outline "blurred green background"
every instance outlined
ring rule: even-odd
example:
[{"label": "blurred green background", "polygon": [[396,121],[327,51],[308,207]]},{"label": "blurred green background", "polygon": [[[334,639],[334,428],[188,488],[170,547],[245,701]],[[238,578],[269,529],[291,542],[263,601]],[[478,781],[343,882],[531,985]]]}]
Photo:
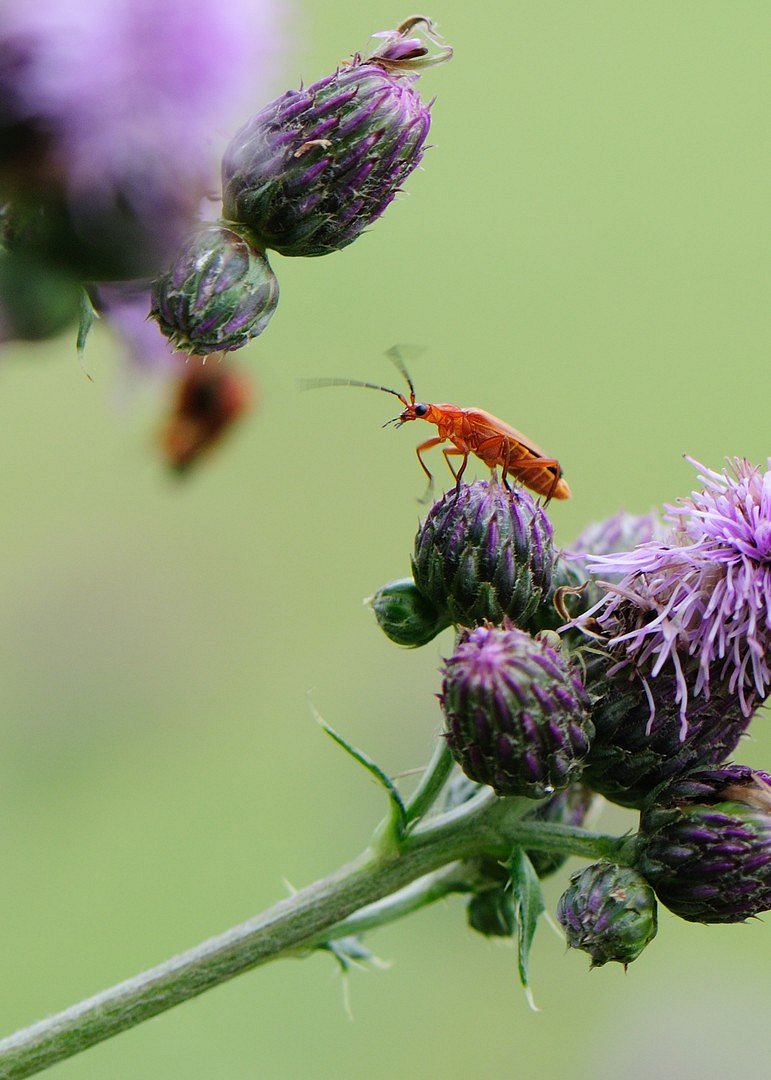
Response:
[{"label": "blurred green background", "polygon": [[[283,298],[268,332],[243,355],[260,382],[259,412],[185,484],[164,474],[153,443],[161,402],[124,393],[117,346],[101,326],[88,344],[86,381],[68,339],[9,353],[0,372],[4,510],[0,650],[2,1030],[10,1031],[146,968],[255,912],[357,854],[381,814],[380,792],[313,726],[306,691],[327,719],[394,773],[424,763],[439,728],[437,666],[450,637],[412,653],[386,642],[361,599],[407,569],[423,482],[413,452],[422,429],[381,430],[394,411],[387,399],[354,390],[298,394],[297,379],[325,374],[397,382],[382,353],[398,341],[427,347],[411,367],[421,397],[489,408],[559,456],[575,495],[550,509],[559,543],[621,506],[637,513],[691,491],[695,478],[683,451],[717,468],[729,453],[764,462],[769,449],[769,115],[771,10],[766,2],[514,2],[507,7],[436,0],[431,13],[457,51],[452,64],[424,74],[424,94],[437,96],[430,154],[381,222],[347,251],[318,260],[274,260]],[[461,902],[448,902],[374,935],[369,942],[393,969],[351,977],[353,1024],[343,1010],[341,981],[329,957],[277,962],[51,1070],[60,1078],[326,1078],[567,1076],[581,1080],[677,1075],[681,1080],[755,1072],[766,1056],[771,995],[771,931],[766,924],[719,928],[690,927],[663,911],[659,937],[633,968],[594,971],[544,927],[533,952],[534,1015],[517,987],[514,952],[467,932]],[[295,5],[283,82],[310,81],[411,12],[380,2],[309,0]],[[760,718],[741,758],[771,768],[771,736]],[[607,809],[602,824],[620,830],[634,826],[632,814]],[[547,889],[553,907],[563,875]]]}]

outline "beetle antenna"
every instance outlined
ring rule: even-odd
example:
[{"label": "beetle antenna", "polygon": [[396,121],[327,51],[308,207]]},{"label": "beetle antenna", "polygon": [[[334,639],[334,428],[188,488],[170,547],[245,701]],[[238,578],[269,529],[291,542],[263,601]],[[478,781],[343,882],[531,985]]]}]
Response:
[{"label": "beetle antenna", "polygon": [[388,393],[398,398],[406,408],[409,404],[403,394],[390,388],[372,383],[353,379],[343,378],[314,378],[300,380],[300,387],[303,389],[313,389],[331,386],[348,386],[368,388]]},{"label": "beetle antenna", "polygon": [[394,346],[387,350],[386,354],[405,380],[410,390],[411,399],[409,404],[414,404],[416,399],[415,389],[411,378],[407,369],[399,346]]}]

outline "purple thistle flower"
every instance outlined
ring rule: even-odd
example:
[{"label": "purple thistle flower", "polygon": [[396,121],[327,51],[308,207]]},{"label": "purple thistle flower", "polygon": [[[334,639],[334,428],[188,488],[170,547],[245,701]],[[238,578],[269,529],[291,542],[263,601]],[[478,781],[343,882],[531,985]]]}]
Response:
[{"label": "purple thistle flower", "polygon": [[446,719],[448,744],[456,761],[470,779],[490,785],[500,795],[523,795],[530,798],[542,798],[570,785],[580,775],[593,733],[584,687],[568,663],[544,641],[511,627],[479,627],[462,635],[454,655],[446,661],[440,702]]},{"label": "purple thistle flower", "polygon": [[289,256],[320,256],[346,247],[381,215],[420,162],[430,123],[430,113],[413,86],[418,77],[417,68],[448,58],[452,51],[445,47],[434,57],[421,39],[408,36],[417,25],[432,42],[437,43],[430,20],[415,16],[395,30],[378,34],[383,43],[366,59],[359,56],[306,89],[291,90],[267,105],[236,134],[222,159],[223,217],[248,227],[261,245]]},{"label": "purple thistle flower", "polygon": [[768,651],[771,640],[771,470],[764,471],[737,457],[719,474],[692,461],[706,487],[666,510],[674,531],[671,541],[652,540],[627,553],[590,558],[590,568],[606,575],[622,575],[620,581],[607,583],[607,594],[595,614],[611,652],[652,680],[668,667],[675,674],[675,701],[679,704],[683,735],[686,731],[689,700],[702,694],[707,697],[716,682],[738,698],[743,715],[747,718],[770,691],[771,679]]},{"label": "purple thistle flower", "polygon": [[87,277],[128,277],[153,272],[171,253],[196,213],[201,196],[213,187],[218,151],[213,136],[241,116],[272,64],[276,41],[277,6],[270,0],[236,0],[226,5],[209,0],[167,0],[161,6],[151,0],[36,0],[7,0],[0,11],[0,190],[38,230],[37,244]]}]

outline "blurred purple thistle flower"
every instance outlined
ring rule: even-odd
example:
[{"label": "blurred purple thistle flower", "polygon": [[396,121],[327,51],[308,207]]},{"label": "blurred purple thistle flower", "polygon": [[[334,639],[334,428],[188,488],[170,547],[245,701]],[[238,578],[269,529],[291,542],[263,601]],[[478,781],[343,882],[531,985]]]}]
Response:
[{"label": "blurred purple thistle flower", "polygon": [[743,459],[733,459],[721,474],[708,469],[689,458],[706,487],[667,509],[674,536],[669,542],[652,540],[625,554],[592,557],[589,566],[604,574],[623,575],[617,583],[606,582],[607,594],[594,614],[607,638],[608,648],[625,656],[619,666],[632,662],[643,675],[655,678],[669,663],[674,670],[682,725],[685,732],[689,698],[710,693],[710,682],[717,680],[738,697],[743,715],[749,716],[771,687],[768,650],[771,645],[771,469],[764,472]]},{"label": "blurred purple thistle flower", "polygon": [[101,271],[110,243],[99,244],[102,233],[111,231],[129,250],[114,253],[115,273],[87,274],[89,260],[79,252],[85,276],[135,276],[152,271],[169,256],[195,214],[201,197],[214,186],[218,148],[213,137],[236,121],[260,88],[275,53],[277,5],[270,0],[237,0],[225,5],[208,0],[84,0],[75,4],[65,0],[7,0],[0,12],[0,191],[24,203],[25,212],[45,208],[45,230],[53,230],[55,253],[62,260],[78,238],[87,252],[95,245]]}]

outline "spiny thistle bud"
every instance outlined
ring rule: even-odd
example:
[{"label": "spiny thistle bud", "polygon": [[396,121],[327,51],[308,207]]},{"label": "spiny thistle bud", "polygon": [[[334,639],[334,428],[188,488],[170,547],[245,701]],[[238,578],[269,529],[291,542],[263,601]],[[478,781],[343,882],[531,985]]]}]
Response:
[{"label": "spiny thistle bud", "polygon": [[438,44],[430,20],[417,15],[395,30],[378,34],[384,43],[365,59],[358,55],[329,76],[304,89],[289,91],[265,107],[236,134],[225,154],[222,165],[224,216],[251,229],[261,245],[289,256],[317,256],[340,250],[352,242],[382,214],[421,159],[430,123],[430,113],[413,87],[419,68],[449,58],[452,50],[441,45],[438,55],[430,57],[424,41],[408,35],[422,25],[426,37]]},{"label": "spiny thistle bud", "polygon": [[[740,922],[771,909],[771,777],[740,766],[727,766],[722,769],[695,775],[665,791],[662,797],[667,805],[651,807],[641,815],[640,846],[637,865],[660,899],[672,912],[685,920],[706,923]],[[688,798],[689,788],[697,793],[695,802]]]},{"label": "spiny thistle bud", "polygon": [[465,627],[489,622],[500,625],[507,618],[527,630],[551,589],[554,557],[550,522],[531,494],[520,487],[508,489],[492,480],[475,482],[450,491],[432,507],[417,533],[412,566],[416,586],[438,611],[446,612],[452,622]]},{"label": "spiny thistle bud", "polygon": [[403,578],[381,587],[369,601],[372,607],[379,625],[389,639],[399,645],[410,648],[418,647],[427,643],[450,624],[449,619],[439,614],[418,590],[411,578]]},{"label": "spiny thistle bud", "polygon": [[[575,827],[581,827],[595,799],[595,793],[582,783],[578,782],[557,793],[528,813],[523,820],[553,823]],[[566,855],[554,852],[529,850],[527,854],[539,878],[545,878],[560,869],[567,859]]]},{"label": "spiny thistle bud", "polygon": [[220,224],[210,224],[198,230],[180,252],[171,268],[154,283],[151,314],[155,317],[162,331],[178,349],[199,355],[239,349],[264,330],[278,304],[278,283],[264,255],[237,232]]},{"label": "spiny thistle bud", "polygon": [[586,763],[584,778],[594,789],[619,805],[641,808],[660,785],[692,770],[717,765],[732,753],[746,730],[750,720],[743,714],[740,701],[726,689],[715,689],[709,698],[701,696],[689,702],[687,730],[683,731],[680,709],[676,699],[676,679],[672,673],[663,673],[643,683],[639,677],[623,671],[609,676],[607,660],[603,665],[596,659],[589,667],[588,692],[597,698],[592,710],[595,734]]},{"label": "spiny thistle bud", "polygon": [[567,786],[580,775],[593,730],[587,709],[588,701],[582,685],[563,658],[548,645],[515,628],[479,627],[462,635],[455,653],[445,664],[441,701],[446,720],[448,744],[456,761],[471,780],[490,785],[500,795],[523,795],[537,800]]},{"label": "spiny thistle bud", "polygon": [[570,885],[558,902],[557,919],[564,930],[569,947],[581,949],[590,955],[594,968],[611,961],[627,965],[636,959],[657,933],[656,900],[653,891],[643,877],[634,869],[603,861],[591,865],[571,878]]},{"label": "spiny thistle bud", "polygon": [[185,367],[175,385],[175,398],[161,437],[161,443],[164,456],[172,468],[180,474],[187,472],[199,459],[218,443],[249,408],[252,400],[252,386],[245,373],[228,364],[208,363],[193,359]]}]

